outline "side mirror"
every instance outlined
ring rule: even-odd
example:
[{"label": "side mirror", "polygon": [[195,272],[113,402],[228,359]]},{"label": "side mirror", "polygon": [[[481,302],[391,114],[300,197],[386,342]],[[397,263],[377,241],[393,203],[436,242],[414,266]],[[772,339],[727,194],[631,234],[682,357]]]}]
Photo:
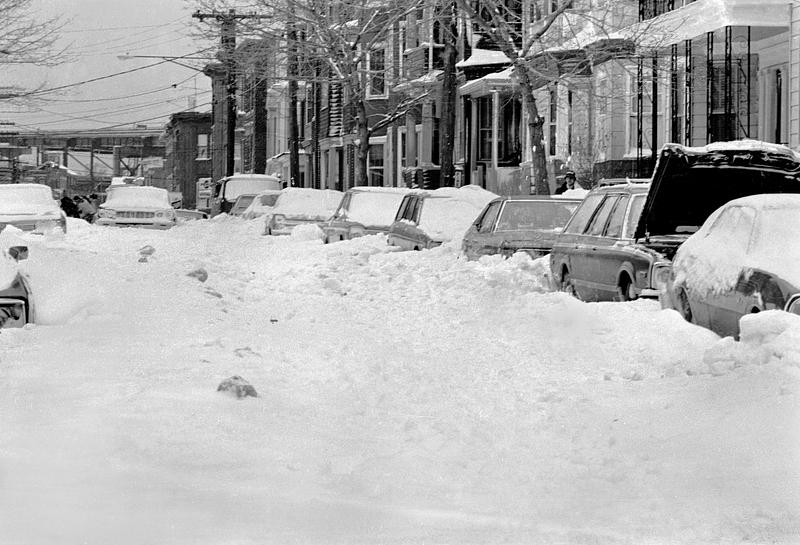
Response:
[{"label": "side mirror", "polygon": [[8,249],[8,253],[15,261],[19,261],[24,260],[28,258],[28,246],[13,246]]}]

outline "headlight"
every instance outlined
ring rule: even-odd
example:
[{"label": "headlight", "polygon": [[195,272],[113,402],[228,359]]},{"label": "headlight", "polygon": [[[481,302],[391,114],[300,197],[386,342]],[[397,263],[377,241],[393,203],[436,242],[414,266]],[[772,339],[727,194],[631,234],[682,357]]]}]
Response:
[{"label": "headlight", "polygon": [[800,292],[790,297],[784,309],[788,312],[800,315]]},{"label": "headlight", "polygon": [[667,287],[671,271],[671,263],[665,262],[657,262],[652,265],[651,280],[651,286],[655,289],[662,291],[666,289]]},{"label": "headlight", "polygon": [[286,220],[285,216],[281,214],[276,214],[272,216],[272,222],[275,226],[280,227],[284,225]]},{"label": "headlight", "polygon": [[98,214],[100,218],[115,219],[116,217],[116,212],[115,210],[103,208],[99,210]]}]

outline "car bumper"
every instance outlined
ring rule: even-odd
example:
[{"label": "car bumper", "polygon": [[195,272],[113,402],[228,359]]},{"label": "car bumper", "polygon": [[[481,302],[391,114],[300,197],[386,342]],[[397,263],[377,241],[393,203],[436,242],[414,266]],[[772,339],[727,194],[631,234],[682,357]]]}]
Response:
[{"label": "car bumper", "polygon": [[118,221],[102,218],[95,221],[96,225],[111,227],[132,227],[146,229],[166,230],[174,226],[175,222],[163,223],[156,223],[150,222],[146,223],[142,222],[132,222]]}]

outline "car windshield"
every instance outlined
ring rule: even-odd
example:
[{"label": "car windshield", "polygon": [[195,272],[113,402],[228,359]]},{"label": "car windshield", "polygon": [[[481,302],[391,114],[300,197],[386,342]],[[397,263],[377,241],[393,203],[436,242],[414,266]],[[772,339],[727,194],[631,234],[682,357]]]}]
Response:
[{"label": "car windshield", "polygon": [[424,200],[423,206],[418,226],[432,238],[439,240],[450,240],[462,235],[476,219],[482,208],[477,208],[475,204],[453,198],[440,198],[432,197]]},{"label": "car windshield", "polygon": [[495,230],[501,231],[516,230],[560,230],[567,222],[579,204],[575,202],[561,202],[554,200],[543,200],[541,201],[507,201],[503,209]]},{"label": "car windshield", "polygon": [[402,192],[382,192],[360,191],[352,194],[347,212],[347,219],[366,225],[389,225],[393,222],[399,206],[404,196]]},{"label": "car windshield", "polygon": [[224,182],[223,197],[229,201],[233,201],[239,196],[245,194],[256,194],[262,191],[270,189],[281,189],[281,183],[276,179],[269,177],[263,178],[231,178]]},{"label": "car windshield", "polygon": [[168,191],[161,188],[145,186],[112,186],[108,188],[107,199],[103,206],[108,208],[121,207],[146,207],[171,208]]},{"label": "car windshield", "polygon": [[18,208],[21,205],[32,205],[36,206],[45,205],[54,206],[55,202],[53,198],[51,188],[47,186],[31,186],[4,184],[0,186],[0,209],[12,207]]},{"label": "car windshield", "polygon": [[258,199],[258,203],[262,206],[270,207],[274,206],[280,194],[276,193],[274,194],[268,194],[260,195]]},{"label": "car windshield", "polygon": [[251,203],[255,197],[255,195],[242,195],[238,197],[234,207],[237,210],[243,210],[247,208]]},{"label": "car windshield", "polygon": [[327,219],[333,215],[342,197],[342,193],[338,191],[297,188],[286,188],[279,196],[272,213],[299,218],[318,219],[318,218]]}]

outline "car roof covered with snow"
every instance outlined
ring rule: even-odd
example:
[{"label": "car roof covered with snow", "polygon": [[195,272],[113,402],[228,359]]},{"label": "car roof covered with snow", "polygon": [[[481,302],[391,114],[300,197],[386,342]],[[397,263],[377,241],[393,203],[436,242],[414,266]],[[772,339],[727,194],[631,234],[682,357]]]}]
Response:
[{"label": "car roof covered with snow", "polygon": [[122,185],[108,187],[106,201],[99,207],[114,209],[122,207],[135,208],[172,208],[169,197],[169,193],[166,189],[150,186]]}]

